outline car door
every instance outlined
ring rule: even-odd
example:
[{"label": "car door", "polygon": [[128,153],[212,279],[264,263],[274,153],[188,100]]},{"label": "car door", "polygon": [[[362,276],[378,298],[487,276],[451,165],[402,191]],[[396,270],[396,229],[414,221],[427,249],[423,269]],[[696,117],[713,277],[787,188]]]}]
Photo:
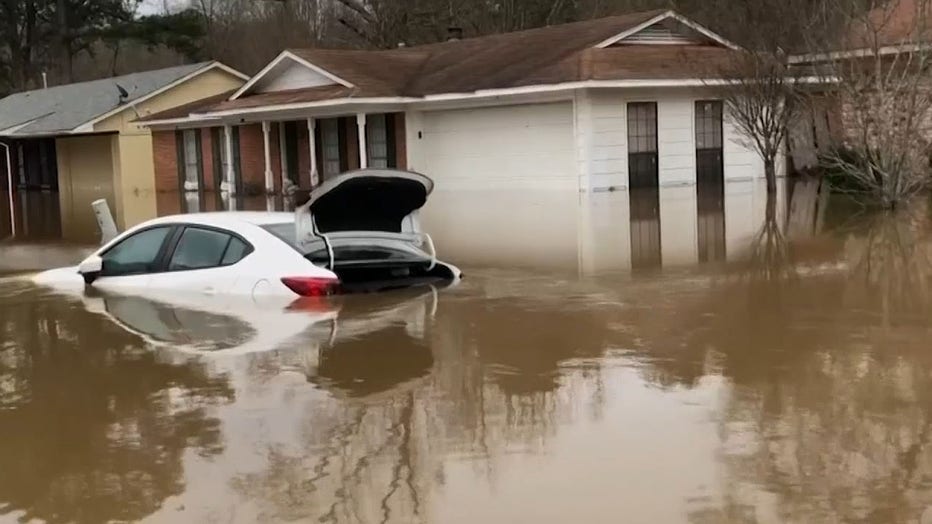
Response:
[{"label": "car door", "polygon": [[173,235],[174,225],[164,225],[144,229],[124,238],[101,255],[102,263],[100,274],[93,284],[95,288],[103,290],[129,292],[144,290],[148,287],[152,276],[161,270],[161,259]]},{"label": "car door", "polygon": [[150,282],[150,289],[157,294],[163,292],[181,292],[205,295],[215,295],[228,293],[235,288],[238,275],[237,263],[252,251],[252,246],[239,235],[222,229],[196,225],[185,225],[176,235],[166,255],[165,271],[153,276]]}]

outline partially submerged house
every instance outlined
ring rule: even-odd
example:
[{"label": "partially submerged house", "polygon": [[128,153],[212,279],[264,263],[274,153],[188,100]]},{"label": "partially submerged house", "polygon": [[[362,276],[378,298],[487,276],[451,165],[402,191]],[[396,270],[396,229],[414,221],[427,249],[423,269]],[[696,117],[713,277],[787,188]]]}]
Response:
[{"label": "partially submerged house", "polygon": [[[218,62],[205,62],[87,82],[64,85],[13,94],[0,100],[0,142],[9,146],[15,185],[22,189],[58,190],[64,236],[69,237],[69,230],[94,222],[90,202],[100,198],[107,198],[118,222],[123,228],[155,216],[153,151],[150,131],[134,122],[140,118],[216,94],[234,92],[246,82],[246,76]],[[6,174],[5,148],[0,148],[0,172]],[[6,187],[6,176],[2,176],[0,187]]]},{"label": "partially submerged house", "polygon": [[671,11],[650,11],[530,30],[389,50],[286,50],[232,94],[221,99],[209,99],[142,118],[140,122],[154,131],[156,185],[159,190],[215,189],[233,192],[276,192],[292,186],[311,187],[344,170],[370,166],[409,168],[432,176],[439,189],[488,188],[556,188],[581,192],[744,180],[763,177],[762,160],[740,137],[716,92],[715,68],[737,51],[737,46],[710,30]]}]

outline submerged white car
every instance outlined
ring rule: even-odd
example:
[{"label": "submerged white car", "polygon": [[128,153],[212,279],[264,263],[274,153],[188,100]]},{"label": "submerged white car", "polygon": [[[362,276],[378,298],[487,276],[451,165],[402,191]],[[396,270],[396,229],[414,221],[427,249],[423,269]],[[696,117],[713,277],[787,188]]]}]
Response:
[{"label": "submerged white car", "polygon": [[148,221],[114,237],[76,267],[56,269],[36,275],[35,282],[52,286],[92,286],[98,289],[129,293],[164,292],[168,291],[259,296],[321,296],[342,293],[369,292],[423,285],[441,285],[457,282],[461,277],[460,269],[437,260],[431,238],[421,230],[417,215],[433,188],[432,180],[421,174],[394,170],[366,169],[339,175],[321,185],[295,213],[257,212],[222,212],[169,216]]}]

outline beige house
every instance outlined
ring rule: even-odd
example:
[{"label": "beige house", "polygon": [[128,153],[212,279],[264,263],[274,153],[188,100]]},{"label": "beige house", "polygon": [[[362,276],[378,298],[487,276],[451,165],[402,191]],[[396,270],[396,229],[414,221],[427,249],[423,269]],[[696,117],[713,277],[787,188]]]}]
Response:
[{"label": "beige house", "polygon": [[[156,215],[152,135],[149,130],[134,123],[138,119],[204,98],[237,90],[248,80],[246,76],[218,62],[207,62],[13,94],[0,101],[0,142],[8,146],[11,153],[10,164],[16,190],[58,191],[61,209],[62,236],[72,239],[94,229],[90,202],[100,198],[108,199],[120,227],[128,227]],[[0,172],[6,173],[6,148],[0,148]],[[5,177],[0,186],[6,187]]]}]

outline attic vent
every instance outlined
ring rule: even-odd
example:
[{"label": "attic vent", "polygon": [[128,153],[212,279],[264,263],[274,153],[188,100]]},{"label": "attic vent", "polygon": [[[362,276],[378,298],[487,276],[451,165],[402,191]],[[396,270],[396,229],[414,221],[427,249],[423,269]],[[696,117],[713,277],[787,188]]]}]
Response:
[{"label": "attic vent", "polygon": [[680,24],[666,24],[663,22],[659,22],[625,38],[615,44],[619,46],[624,45],[643,45],[648,44],[685,45],[706,43],[706,40]]}]

